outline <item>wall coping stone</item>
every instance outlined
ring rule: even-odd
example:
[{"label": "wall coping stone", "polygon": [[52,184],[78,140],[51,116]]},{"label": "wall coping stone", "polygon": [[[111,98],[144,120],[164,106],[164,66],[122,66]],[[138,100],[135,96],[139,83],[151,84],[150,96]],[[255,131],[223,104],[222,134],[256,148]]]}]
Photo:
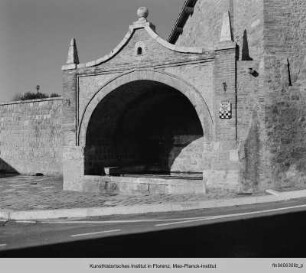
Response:
[{"label": "wall coping stone", "polygon": [[53,98],[36,99],[30,100],[21,100],[17,101],[5,102],[0,103],[0,106],[10,105],[17,104],[35,103],[41,102],[48,101],[63,100],[63,97],[55,97]]},{"label": "wall coping stone", "polygon": [[160,37],[154,30],[154,27],[149,21],[141,22],[138,21],[133,24],[129,26],[129,30],[121,42],[108,54],[99,59],[79,64],[68,64],[62,66],[62,71],[69,70],[73,70],[79,68],[84,68],[97,66],[108,61],[117,55],[127,44],[137,29],[145,29],[150,36],[156,41],[163,46],[172,51],[175,51],[181,53],[198,54],[202,54],[210,51],[214,51],[213,47],[209,48],[193,47],[183,47],[172,44]]},{"label": "wall coping stone", "polygon": [[216,45],[215,50],[218,51],[231,49],[235,49],[237,45],[237,43],[235,42],[230,41],[226,41],[224,42],[220,42]]}]

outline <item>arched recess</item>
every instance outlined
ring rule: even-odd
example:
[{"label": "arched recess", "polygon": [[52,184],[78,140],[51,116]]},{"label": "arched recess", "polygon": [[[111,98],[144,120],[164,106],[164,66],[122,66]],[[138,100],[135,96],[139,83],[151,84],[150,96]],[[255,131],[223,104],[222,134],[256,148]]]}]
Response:
[{"label": "arched recess", "polygon": [[[187,83],[171,75],[152,71],[131,71],[109,82],[98,91],[88,104],[81,119],[79,130],[79,145],[85,148],[85,174],[101,174],[101,170],[94,165],[105,166],[132,165],[136,168],[142,168],[150,162],[159,161],[159,170],[185,172],[201,171],[200,161],[202,156],[199,152],[203,150],[204,142],[210,141],[212,136],[212,119],[205,101],[197,90]],[[169,159],[166,164],[162,163],[166,151]],[[98,158],[95,163],[89,162],[88,157]],[[94,169],[94,172],[86,173],[86,169]],[[182,131],[174,137],[174,132]],[[107,155],[108,160],[105,159],[103,154]],[[163,152],[158,152],[163,146]],[[149,139],[151,135],[155,140]],[[165,167],[160,168],[161,164]]]},{"label": "arched recess", "polygon": [[210,142],[212,135],[213,119],[208,107],[204,99],[198,90],[190,84],[185,81],[165,72],[159,72],[148,70],[140,70],[142,71],[134,70],[119,76],[113,79],[100,88],[90,100],[81,116],[78,131],[78,145],[84,147],[86,142],[86,133],[88,124],[91,117],[98,104],[110,93],[119,87],[130,82],[144,80],[159,82],[172,87],[180,92],[187,97],[194,107],[197,113],[203,128],[205,139]]}]

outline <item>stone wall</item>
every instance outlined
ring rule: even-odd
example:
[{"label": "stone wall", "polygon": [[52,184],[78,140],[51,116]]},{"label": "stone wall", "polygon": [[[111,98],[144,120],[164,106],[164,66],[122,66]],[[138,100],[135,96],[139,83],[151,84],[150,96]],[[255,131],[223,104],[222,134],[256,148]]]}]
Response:
[{"label": "stone wall", "polygon": [[182,34],[179,38],[176,44],[182,46],[196,46],[207,47],[207,48],[215,46],[218,42],[220,38],[221,29],[223,14],[230,9],[230,0],[198,0],[194,8],[194,12],[192,16],[190,16],[185,26]]},{"label": "stone wall", "polygon": [[217,45],[220,39],[221,30],[223,15],[226,12],[230,11],[232,32],[234,41],[239,45],[239,54],[238,58],[241,60],[248,60],[257,59],[263,53],[263,0],[198,0],[194,8],[194,13],[188,20],[185,26],[182,34],[177,41],[176,45],[188,46],[213,47]]},{"label": "stone wall", "polygon": [[[236,136],[235,121],[236,117],[235,112],[232,120],[219,123],[218,112],[220,101],[224,97],[223,82],[227,82],[227,93],[225,97],[230,100],[235,110],[235,45],[230,42],[219,46],[218,52],[196,48],[181,47],[167,43],[154,32],[150,23],[141,18],[130,26],[130,30],[123,40],[109,55],[86,63],[78,64],[76,60],[63,66],[64,88],[64,118],[63,127],[65,131],[65,147],[67,154],[64,158],[64,188],[72,190],[86,190],[85,177],[103,174],[103,168],[114,167],[113,171],[131,167],[135,169],[144,165],[155,168],[156,161],[159,166],[158,173],[167,172],[192,172],[203,173],[202,190],[208,181],[215,186],[221,185],[233,189],[238,187],[238,162],[235,144]],[[215,103],[215,85],[220,93],[220,97]],[[213,145],[214,138],[219,128],[218,143]],[[100,181],[102,186],[107,176],[102,175]],[[142,54],[138,54],[138,47],[142,47]],[[194,120],[199,120],[194,127]],[[147,158],[154,156],[153,160]],[[215,82],[217,69],[218,74]]]},{"label": "stone wall", "polygon": [[245,61],[254,60],[258,61],[262,58],[263,52],[263,27],[264,23],[263,10],[263,0],[233,0],[232,23],[233,36],[234,40],[239,46],[239,55],[238,59]]},{"label": "stone wall", "polygon": [[[214,52],[210,51],[205,52],[201,50],[196,54],[188,49],[175,48],[164,42],[159,41],[155,33],[151,34],[147,29],[137,28],[131,35],[124,46],[111,58],[106,62],[96,61],[99,65],[83,64],[77,65],[77,91],[64,85],[64,96],[69,100],[76,92],[78,118],[75,122],[79,125],[78,145],[85,147],[85,174],[103,174],[103,167],[114,166],[124,166],[129,167],[142,163],[149,166],[149,170],[172,172],[201,172],[203,168],[202,158],[204,138],[209,139],[211,135],[210,125],[214,107],[213,94]],[[64,72],[64,81],[68,84],[73,83],[73,70]],[[68,113],[72,114],[75,108],[73,100]],[[141,55],[137,55],[137,48],[140,44],[143,50]],[[73,132],[73,126],[71,122],[69,133]],[[195,118],[200,121],[194,126]],[[183,86],[184,82],[188,83],[188,87]],[[88,115],[89,111],[93,111],[92,115]],[[203,138],[203,130],[205,126],[205,133]],[[74,143],[71,137],[70,145]],[[194,112],[190,115],[190,108]],[[117,87],[116,82],[121,83]]]},{"label": "stone wall", "polygon": [[[262,86],[264,73],[260,67],[258,61],[237,61],[237,114],[238,118],[237,122],[238,126],[238,143],[240,166],[240,174],[241,184],[244,191],[251,191],[266,188],[272,186],[268,183],[271,182],[267,177],[270,170],[267,167],[265,159],[266,148],[265,145],[265,106],[264,108],[265,98]],[[252,68],[254,72],[250,74],[250,68]]]},{"label": "stone wall", "polygon": [[17,172],[23,174],[34,174],[39,173],[57,175],[62,175],[62,98],[47,99],[4,103],[0,104],[0,171],[5,172]]},{"label": "stone wall", "polygon": [[306,132],[305,111],[306,103],[305,88],[306,84],[305,79],[305,64],[306,20],[306,2],[295,0],[271,0],[265,1],[264,12],[265,27],[264,31],[265,63],[265,87],[267,96],[266,99],[266,117],[267,147],[271,170],[273,170],[271,178],[276,185],[281,186],[299,185],[305,184],[306,176],[306,145],[305,136]]},{"label": "stone wall", "polygon": [[[306,51],[305,44],[306,46],[306,2],[298,0],[270,0],[264,2],[264,19],[265,23],[264,34],[264,43],[266,57],[276,57],[281,63],[285,63],[288,59],[290,67],[292,84],[296,81],[301,70]],[[274,73],[272,66],[271,73]],[[269,59],[266,60],[270,63]]]}]

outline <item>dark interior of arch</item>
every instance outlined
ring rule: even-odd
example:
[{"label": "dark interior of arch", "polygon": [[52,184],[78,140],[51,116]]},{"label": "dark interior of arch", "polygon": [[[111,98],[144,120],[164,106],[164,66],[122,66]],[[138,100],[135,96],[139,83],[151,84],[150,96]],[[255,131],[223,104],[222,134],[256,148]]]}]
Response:
[{"label": "dark interior of arch", "polygon": [[202,156],[202,147],[203,129],[194,107],[188,99],[179,91],[162,83],[151,81],[134,81],[118,88],[106,96],[98,105],[92,115],[87,128],[85,154],[85,175],[105,175],[105,168],[111,167],[118,174],[130,174],[134,173],[141,174],[151,174],[159,173],[163,174],[178,173],[194,173],[201,172]]}]

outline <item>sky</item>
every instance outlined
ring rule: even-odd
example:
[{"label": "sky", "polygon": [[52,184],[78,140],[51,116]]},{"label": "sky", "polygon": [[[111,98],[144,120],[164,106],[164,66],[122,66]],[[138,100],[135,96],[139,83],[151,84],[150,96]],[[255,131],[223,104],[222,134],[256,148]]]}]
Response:
[{"label": "sky", "polygon": [[11,101],[16,94],[21,94],[29,91],[36,92],[36,86],[40,84],[40,91],[47,94],[54,93],[62,94],[62,76],[61,67],[66,61],[70,39],[76,38],[80,61],[81,63],[97,59],[109,53],[123,38],[128,30],[128,26],[137,20],[136,12],[139,6],[148,6],[150,14],[148,20],[155,24],[157,33],[164,38],[168,37],[185,0],[0,0],[0,102]]}]

